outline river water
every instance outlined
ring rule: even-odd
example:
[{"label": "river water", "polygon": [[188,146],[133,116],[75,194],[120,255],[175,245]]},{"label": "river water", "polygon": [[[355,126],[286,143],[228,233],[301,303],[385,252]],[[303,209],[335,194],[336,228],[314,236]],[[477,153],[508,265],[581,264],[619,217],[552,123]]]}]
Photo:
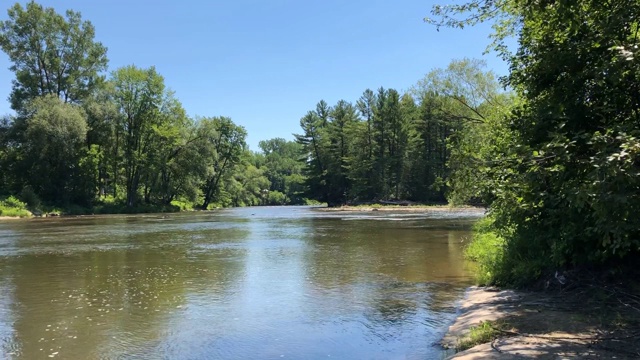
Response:
[{"label": "river water", "polygon": [[444,356],[437,343],[455,316],[456,305],[471,281],[471,272],[462,257],[461,246],[477,213],[461,213],[325,212],[307,207],[265,207],[221,210],[212,212],[0,221],[0,358],[26,359],[436,359]]}]

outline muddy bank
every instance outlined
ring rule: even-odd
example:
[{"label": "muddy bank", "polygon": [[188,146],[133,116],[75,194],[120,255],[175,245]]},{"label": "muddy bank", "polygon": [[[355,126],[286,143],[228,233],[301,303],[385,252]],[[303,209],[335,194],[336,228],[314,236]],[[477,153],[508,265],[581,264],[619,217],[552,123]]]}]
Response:
[{"label": "muddy bank", "polygon": [[525,358],[562,359],[585,359],[602,358],[633,359],[640,358],[640,311],[632,306],[634,297],[618,298],[619,304],[607,301],[592,302],[585,300],[592,297],[581,291],[568,292],[556,291],[547,293],[535,292],[523,292],[473,287],[468,290],[460,309],[459,315],[441,342],[444,347],[455,348],[469,335],[470,329],[486,321],[494,335],[484,343],[453,355],[448,359],[521,359]]}]

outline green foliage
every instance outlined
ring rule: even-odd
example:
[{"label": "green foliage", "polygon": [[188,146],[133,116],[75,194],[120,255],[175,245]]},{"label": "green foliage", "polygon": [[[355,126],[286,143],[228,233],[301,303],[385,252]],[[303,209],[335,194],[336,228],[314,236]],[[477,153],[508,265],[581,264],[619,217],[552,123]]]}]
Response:
[{"label": "green foliage", "polygon": [[460,339],[456,345],[456,351],[460,352],[471,348],[478,345],[490,342],[497,338],[500,334],[500,331],[495,328],[495,323],[488,321],[482,321],[479,325],[470,327],[469,332],[464,338]]},{"label": "green foliage", "polygon": [[432,17],[426,17],[424,21],[435,26],[439,30],[440,27],[463,28],[476,25],[488,21],[492,22],[492,26],[494,33],[490,35],[492,41],[487,48],[487,52],[493,50],[499,53],[505,60],[510,58],[511,54],[506,44],[506,40],[516,35],[522,29],[522,23],[518,13],[523,4],[527,4],[529,1],[511,0],[472,0],[467,2],[449,4],[443,5],[439,4],[433,5],[431,11]]},{"label": "green foliage", "polygon": [[[19,115],[15,118],[5,116],[0,123],[0,193],[9,194],[21,192],[31,208],[56,207],[73,214],[126,212],[172,211],[189,203],[215,201],[229,205],[261,204],[261,189],[268,188],[268,181],[254,168],[239,167],[245,147],[246,132],[227,118],[207,118],[196,121],[188,118],[181,104],[165,86],[163,77],[153,68],[143,69],[133,66],[126,66],[113,71],[107,83],[99,73],[106,69],[106,49],[99,43],[94,42],[94,30],[90,22],[82,22],[79,13],[68,11],[65,19],[52,10],[30,1],[24,10],[18,3],[9,10],[9,19],[0,23],[0,45],[13,63],[12,69],[16,74],[11,100]],[[180,207],[170,204],[180,199]]]},{"label": "green foliage", "polygon": [[[258,167],[264,170],[265,175],[268,179],[271,185],[268,191],[280,193],[285,197],[275,203],[269,200],[269,204],[302,204],[302,197],[304,180],[303,171],[304,165],[300,160],[304,157],[303,148],[299,143],[292,141],[287,141],[281,138],[276,138],[267,140],[260,141],[259,146],[261,148],[263,157]],[[268,198],[271,199],[271,193]]]},{"label": "green foliage", "polygon": [[478,267],[476,274],[476,280],[479,285],[488,285],[496,282],[496,277],[500,276],[499,272],[501,267],[500,266],[503,260],[505,241],[492,230],[489,225],[492,223],[490,218],[485,218],[479,222],[476,226],[472,240],[465,248],[465,257],[477,263]]},{"label": "green foliage", "polygon": [[305,155],[302,160],[306,163],[304,174],[306,179],[306,189],[305,193],[308,197],[324,201],[329,197],[328,192],[326,174],[327,176],[328,148],[328,144],[326,136],[326,127],[328,123],[328,105],[323,101],[318,103],[316,111],[309,111],[299,122],[304,134],[295,134],[296,140],[302,147]]},{"label": "green foliage", "polygon": [[402,94],[393,89],[366,90],[354,106],[341,100],[332,108],[322,101],[301,119],[302,134],[295,136],[305,153],[306,196],[334,205],[382,200],[409,200],[421,202],[445,202],[448,196],[450,201],[459,204],[482,201],[492,196],[482,192],[489,175],[480,170],[483,162],[509,146],[510,136],[493,145],[488,144],[489,138],[494,135],[507,133],[504,118],[514,102],[514,97],[500,90],[500,85],[492,73],[483,71],[484,63],[467,59],[452,62],[448,68],[433,70],[408,93]]},{"label": "green foliage", "polygon": [[87,21],[83,22],[79,13],[70,10],[66,12],[66,18],[56,13],[53,8],[45,8],[31,0],[24,9],[18,2],[8,10],[8,20],[0,21],[0,47],[9,57],[12,64],[10,68],[16,75],[10,97],[12,108],[22,114],[26,112],[26,107],[34,98],[46,95],[58,97],[64,102],[77,102],[88,96],[101,83],[103,78],[99,73],[105,70],[107,65],[106,49],[100,42],[94,42],[95,30],[91,23]]},{"label": "green foliage", "polygon": [[328,204],[312,199],[304,199],[304,205],[313,206],[322,206],[322,205],[326,206]]},{"label": "green foliage", "polygon": [[[490,203],[493,235],[477,235],[478,247],[497,239],[504,239],[503,254],[480,250],[486,258],[499,260],[493,263],[486,261],[493,282],[501,284],[524,284],[560,268],[582,266],[610,268],[629,263],[640,253],[640,190],[639,153],[640,73],[636,56],[640,0],[624,0],[613,4],[597,1],[568,2],[564,1],[528,2],[513,0],[509,1],[484,1],[488,8],[478,7],[475,1],[454,11],[471,11],[471,19],[478,11],[485,16],[495,9],[518,22],[518,51],[508,56],[512,73],[505,79],[520,98],[510,114],[494,120],[488,128],[480,128],[479,135],[466,134],[461,151],[462,159],[474,148],[480,156],[476,158],[481,170],[479,187],[473,191]],[[453,186],[457,188],[469,182],[462,177]]]},{"label": "green foliage", "polygon": [[525,26],[520,35],[521,51],[512,58],[513,70],[508,80],[522,95],[524,103],[514,115],[513,123],[519,134],[524,161],[516,168],[519,174],[514,180],[515,186],[498,199],[496,205],[512,211],[501,211],[499,221],[518,224],[512,240],[540,258],[551,258],[555,267],[589,264],[601,264],[637,254],[640,250],[640,220],[635,215],[639,209],[637,140],[639,125],[637,118],[640,74],[632,51],[620,52],[619,47],[632,49],[636,41],[637,15],[640,11],[640,2],[628,0],[613,8],[599,2],[565,3],[559,2],[552,6],[533,6],[521,15]]},{"label": "green foliage", "polygon": [[13,217],[27,217],[31,216],[31,214],[28,210],[24,209],[19,209],[6,206],[0,205],[0,216]]},{"label": "green foliage", "polygon": [[148,156],[153,147],[154,127],[161,125],[162,118],[159,114],[161,105],[165,90],[164,79],[161,75],[157,73],[154,67],[147,69],[141,69],[132,65],[120,68],[113,72],[111,81],[113,85],[115,94],[115,101],[121,114],[119,118],[118,132],[123,138],[124,173],[127,196],[126,202],[130,206],[135,206],[139,198],[138,192],[142,176],[148,162]]},{"label": "green foliage", "polygon": [[245,151],[240,163],[236,164],[233,170],[223,180],[223,187],[218,197],[218,201],[223,207],[232,206],[254,206],[266,204],[267,200],[266,198],[270,184],[269,180],[264,174],[264,170],[253,165],[255,154],[248,151]]},{"label": "green foliage", "polygon": [[293,174],[285,176],[285,195],[287,200],[287,204],[297,205],[300,204],[304,204],[304,199],[303,197],[305,189],[304,185],[306,180],[302,173],[293,173]]},{"label": "green foliage", "polygon": [[270,205],[285,205],[286,203],[286,195],[278,191],[270,191],[268,195],[267,202]]},{"label": "green foliage", "polygon": [[[428,115],[422,128],[427,130],[420,138],[427,148],[429,143],[434,144],[435,149],[444,148],[449,155],[446,165],[438,166],[439,158],[427,157],[423,163],[432,165],[427,167],[418,165],[418,171],[422,168],[431,179],[431,188],[422,191],[433,191],[439,188],[447,192],[448,200],[456,205],[472,202],[487,203],[491,198],[491,194],[483,193],[486,183],[492,180],[492,176],[482,171],[488,167],[484,164],[492,161],[510,145],[508,133],[502,129],[507,126],[503,120],[508,113],[513,102],[513,96],[500,90],[500,85],[493,73],[483,71],[486,63],[476,60],[463,59],[459,61],[454,61],[445,69],[438,69],[430,72],[412,91],[425,99],[422,106],[427,107],[424,112]],[[434,138],[431,129],[436,128],[442,123],[449,129],[450,133],[445,130],[446,137]]]},{"label": "green foliage", "polygon": [[204,154],[205,164],[205,173],[202,191],[204,197],[201,208],[206,210],[213,201],[220,202],[226,206],[230,206],[232,202],[231,197],[228,192],[223,191],[225,180],[233,175],[233,171],[241,162],[246,149],[246,144],[245,139],[247,134],[244,128],[233,123],[230,118],[224,117],[215,117],[211,118],[203,118],[198,120],[198,136],[202,147],[200,148],[201,154]]},{"label": "green foliage", "polygon": [[227,117],[189,118],[179,100],[166,88],[163,77],[152,67],[125,66],[114,70],[106,83],[102,74],[107,68],[106,48],[94,40],[96,30],[76,12],[69,11],[63,16],[30,0],[26,5],[16,4],[8,10],[8,19],[0,22],[0,47],[8,55],[15,76],[10,101],[18,116],[0,118],[0,194],[20,194],[32,209],[56,209],[69,214],[163,211],[191,208],[195,202],[202,207],[259,205],[267,203],[269,187],[285,195],[284,203],[301,203],[305,180],[299,160],[303,155],[300,144],[276,139],[264,143],[265,156],[260,160],[249,155],[246,150],[246,131]]},{"label": "green foliage", "polygon": [[[80,163],[86,152],[84,146],[87,132],[86,115],[78,106],[64,103],[56,97],[47,95],[33,100],[28,107],[29,111],[34,115],[27,119],[23,146],[20,150],[23,156],[22,165],[28,177],[23,181],[32,186],[37,195],[45,201],[60,203],[76,202],[87,203],[95,190],[91,183],[90,174],[83,172]],[[89,191],[85,189],[88,185]]]},{"label": "green foliage", "polygon": [[19,197],[26,203],[28,207],[35,210],[35,209],[39,209],[41,205],[41,201],[31,186],[27,185],[21,191]]},{"label": "green foliage", "polygon": [[4,206],[11,207],[13,207],[21,209],[26,209],[26,203],[23,202],[13,196],[9,197],[3,201]]},{"label": "green foliage", "polygon": [[540,264],[535,264],[535,258],[530,258],[523,254],[518,253],[521,249],[513,243],[506,243],[510,235],[496,227],[494,216],[490,215],[477,222],[474,226],[473,236],[470,243],[466,245],[464,253],[466,258],[473,261],[477,264],[476,279],[479,285],[523,285],[535,279],[541,269],[546,265],[543,260]]},{"label": "green foliage", "polygon": [[13,118],[9,116],[2,116],[0,119],[0,194],[5,194],[10,193],[12,185],[15,183],[13,174],[10,168],[13,163],[11,157],[13,152],[10,145],[10,141],[13,124]]},{"label": "green foliage", "polygon": [[174,200],[169,204],[172,206],[179,208],[180,211],[190,211],[194,210],[195,206],[195,204],[191,202],[187,201]]},{"label": "green foliage", "polygon": [[27,217],[31,216],[31,212],[27,210],[25,203],[14,197],[11,196],[0,202],[0,216],[15,217]]}]

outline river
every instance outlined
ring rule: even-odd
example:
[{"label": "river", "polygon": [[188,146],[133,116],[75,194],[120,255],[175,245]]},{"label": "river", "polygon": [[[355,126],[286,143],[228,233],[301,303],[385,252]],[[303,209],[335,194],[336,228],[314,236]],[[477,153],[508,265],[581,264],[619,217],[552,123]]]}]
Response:
[{"label": "river", "polygon": [[471,282],[471,270],[462,258],[462,244],[477,213],[464,213],[324,212],[308,207],[258,207],[192,213],[33,219],[0,222],[0,358],[33,359],[436,359],[444,356],[437,343],[455,317],[456,305]]}]

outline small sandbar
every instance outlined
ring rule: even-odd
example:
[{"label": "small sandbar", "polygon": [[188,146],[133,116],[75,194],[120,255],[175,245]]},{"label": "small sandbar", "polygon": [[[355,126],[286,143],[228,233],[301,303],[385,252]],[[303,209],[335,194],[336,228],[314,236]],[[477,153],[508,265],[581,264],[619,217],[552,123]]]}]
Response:
[{"label": "small sandbar", "polygon": [[28,219],[32,217],[22,217],[4,216],[0,216],[0,221],[9,220],[15,220]]},{"label": "small sandbar", "polygon": [[486,208],[482,207],[461,207],[439,206],[425,206],[413,205],[411,206],[352,206],[330,207],[323,207],[313,208],[317,211],[328,212],[367,212],[371,211],[392,212],[420,213],[431,212],[439,212],[462,213],[474,212],[479,214],[483,214],[486,212]]}]

